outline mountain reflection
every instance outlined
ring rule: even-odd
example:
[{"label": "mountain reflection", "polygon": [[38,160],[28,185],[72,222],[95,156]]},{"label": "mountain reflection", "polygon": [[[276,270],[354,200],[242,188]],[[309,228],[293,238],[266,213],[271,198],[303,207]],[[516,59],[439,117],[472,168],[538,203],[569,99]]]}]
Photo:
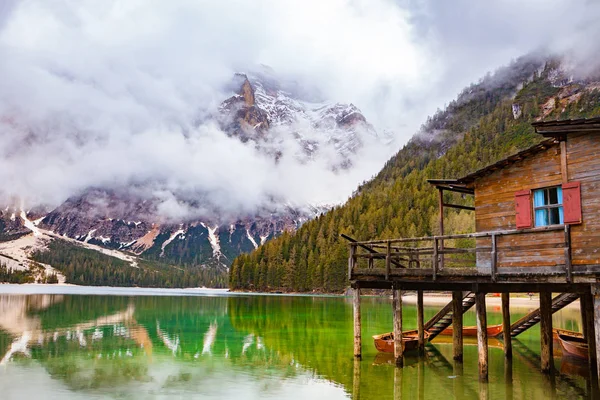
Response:
[{"label": "mountain reflection", "polygon": [[[274,296],[154,297],[37,295],[32,296],[0,296],[0,362],[6,367],[0,370],[0,386],[7,384],[21,376],[33,376],[40,371],[70,393],[97,394],[119,397],[145,398],[150,393],[173,395],[191,393],[210,398],[362,398],[429,398],[444,395],[456,398],[476,398],[483,394],[492,397],[521,397],[526,391],[535,397],[553,393],[577,396],[586,395],[586,374],[576,367],[563,364],[550,387],[546,378],[539,373],[539,337],[535,330],[514,343],[515,357],[509,369],[504,365],[501,342],[490,341],[490,379],[490,385],[480,386],[477,382],[477,348],[474,341],[465,340],[465,364],[452,362],[452,347],[441,338],[435,346],[428,346],[424,359],[407,353],[402,370],[395,369],[392,355],[377,354],[369,337],[391,327],[390,305],[386,299],[364,298],[363,361],[355,361],[352,356],[352,306],[342,298]],[[408,330],[415,322],[415,311],[408,305],[403,312]],[[556,316],[574,325],[569,312]],[[434,313],[436,309],[426,309],[426,313]]]}]

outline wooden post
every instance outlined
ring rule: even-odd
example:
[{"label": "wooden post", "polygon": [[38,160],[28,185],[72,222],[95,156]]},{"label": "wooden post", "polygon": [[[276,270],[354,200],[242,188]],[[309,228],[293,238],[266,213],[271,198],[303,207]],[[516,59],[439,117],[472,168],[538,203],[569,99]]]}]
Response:
[{"label": "wooden post", "polygon": [[497,237],[494,233],[491,236],[491,276],[492,282],[496,282],[497,266]]},{"label": "wooden post", "polygon": [[504,385],[505,389],[504,398],[507,400],[513,400],[513,382],[512,363],[512,359],[507,359],[504,364],[504,379],[505,377]]},{"label": "wooden post", "polygon": [[424,354],[424,347],[425,343],[424,334],[424,321],[423,298],[423,291],[418,289],[417,294],[417,319],[418,341],[418,348],[420,355]]},{"label": "wooden post", "polygon": [[588,344],[588,352],[590,372],[597,373],[597,353],[595,337],[594,314],[594,298],[591,291],[580,295],[580,307],[582,311],[583,331]]},{"label": "wooden post", "polygon": [[510,318],[510,293],[502,293],[502,315],[503,319],[502,322],[503,328],[502,332],[503,332],[502,336],[504,344],[504,354],[506,359],[508,360],[512,359],[512,343],[510,331],[510,325],[511,327]]},{"label": "wooden post", "polygon": [[541,369],[543,373],[550,373],[553,369],[553,349],[552,326],[552,315],[551,304],[552,300],[550,292],[540,292],[540,328],[541,350]]},{"label": "wooden post", "polygon": [[572,267],[571,248],[571,244],[570,225],[566,224],[564,228],[565,241],[564,254],[565,259],[566,279],[567,283],[572,283]]},{"label": "wooden post", "polygon": [[[439,189],[439,209],[440,217],[439,221],[440,231],[440,236],[444,236],[444,206],[443,193],[443,189]],[[441,253],[440,258],[439,268],[443,269],[444,267],[444,255],[442,254]],[[443,240],[441,240],[440,245],[440,250],[444,250],[444,244]]]},{"label": "wooden post", "polygon": [[453,380],[453,393],[455,399],[461,399],[465,398],[464,387],[464,365],[462,361],[457,361],[455,360],[453,364],[453,374],[455,377]]},{"label": "wooden post", "polygon": [[360,299],[360,288],[356,287],[354,290],[353,308],[354,322],[354,357],[360,359],[361,357],[361,322]]},{"label": "wooden post", "polygon": [[562,181],[563,184],[568,183],[568,179],[567,158],[567,146],[566,139],[560,142],[561,167],[561,171]]},{"label": "wooden post", "polygon": [[403,369],[401,368],[395,368],[394,371],[394,387],[393,396],[394,400],[400,400],[402,399],[403,373]]},{"label": "wooden post", "polygon": [[437,272],[439,268],[439,253],[438,255],[439,239],[435,236],[433,243],[434,244],[433,251],[432,268],[433,266],[433,280],[435,281],[437,276]]},{"label": "wooden post", "polygon": [[486,308],[485,293],[477,292],[476,295],[476,309],[477,329],[478,351],[479,377],[480,382],[488,382],[488,344],[487,327]]},{"label": "wooden post", "polygon": [[385,279],[387,280],[389,279],[391,264],[391,243],[388,239],[387,243],[385,265],[386,268],[385,273]]},{"label": "wooden post", "polygon": [[424,372],[425,368],[424,364],[424,360],[425,359],[421,358],[418,361],[417,368],[417,372],[418,376],[417,380],[418,392],[418,399],[420,400],[424,400],[425,398],[424,394],[425,390],[425,379]]},{"label": "wooden post", "polygon": [[595,337],[596,356],[597,364],[597,370],[600,375],[600,354],[597,353],[600,349],[600,287],[597,283],[596,285],[592,285],[591,289],[593,296],[593,307],[594,311],[593,316],[594,324],[593,333],[591,331],[589,335]]},{"label": "wooden post", "polygon": [[356,252],[356,247],[354,244],[350,244],[350,252],[348,262],[348,279],[351,280],[352,278],[352,271],[354,267],[356,258],[355,256]]},{"label": "wooden post", "polygon": [[402,330],[402,303],[401,290],[394,288],[393,291],[393,319],[394,341],[394,355],[396,366],[401,367],[403,362],[403,353]]},{"label": "wooden post", "polygon": [[452,291],[453,307],[453,359],[457,361],[463,361],[463,308],[462,303],[463,295],[461,291]]},{"label": "wooden post", "polygon": [[360,399],[360,389],[361,375],[360,364],[361,362],[359,358],[355,358],[354,360],[353,377],[353,395],[351,399],[356,400]]}]

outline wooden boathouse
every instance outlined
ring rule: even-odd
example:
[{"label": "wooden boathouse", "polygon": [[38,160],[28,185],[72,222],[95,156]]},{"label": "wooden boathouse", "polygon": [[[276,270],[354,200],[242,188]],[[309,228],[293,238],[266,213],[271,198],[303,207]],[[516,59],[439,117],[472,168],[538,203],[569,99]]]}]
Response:
[{"label": "wooden boathouse", "polygon": [[[533,123],[535,131],[544,138],[539,144],[466,176],[455,179],[432,179],[428,181],[439,191],[440,236],[350,242],[348,274],[354,293],[354,356],[361,358],[360,289],[393,289],[393,313],[394,353],[397,366],[401,366],[403,357],[401,291],[417,291],[418,348],[423,351],[427,336],[431,339],[451,325],[453,329],[453,357],[460,362],[463,356],[463,313],[475,304],[476,310],[480,381],[488,380],[487,323],[485,301],[487,293],[502,293],[503,333],[504,351],[507,361],[512,357],[511,339],[539,322],[541,331],[541,371],[553,371],[553,349],[552,314],[573,301],[580,299],[583,333],[588,346],[591,373],[596,381],[600,367],[600,261],[600,118]],[[476,232],[470,234],[444,235],[444,212],[449,208],[474,211]],[[511,320],[509,293],[538,292],[541,308],[516,321]],[[423,291],[452,291],[452,301],[427,322],[423,320]],[[472,206],[453,204],[452,198],[474,196]]]}]

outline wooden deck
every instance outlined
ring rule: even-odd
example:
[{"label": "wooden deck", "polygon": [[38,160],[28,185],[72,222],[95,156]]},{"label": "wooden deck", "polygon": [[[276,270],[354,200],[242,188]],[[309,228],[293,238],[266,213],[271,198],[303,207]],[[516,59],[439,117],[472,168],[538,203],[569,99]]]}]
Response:
[{"label": "wooden deck", "polygon": [[[367,288],[389,288],[402,286],[403,290],[473,290],[473,285],[489,287],[489,292],[500,292],[539,291],[541,286],[559,292],[585,290],[600,277],[600,265],[573,264],[571,254],[570,225],[526,229],[497,231],[468,234],[355,242],[351,242],[348,269],[348,277],[354,287]],[[542,260],[550,253],[561,255],[560,259],[547,257],[548,265],[528,265],[532,252],[537,253]],[[556,240],[557,235],[561,235],[561,241]],[[519,257],[520,252],[526,253],[523,257]]]}]

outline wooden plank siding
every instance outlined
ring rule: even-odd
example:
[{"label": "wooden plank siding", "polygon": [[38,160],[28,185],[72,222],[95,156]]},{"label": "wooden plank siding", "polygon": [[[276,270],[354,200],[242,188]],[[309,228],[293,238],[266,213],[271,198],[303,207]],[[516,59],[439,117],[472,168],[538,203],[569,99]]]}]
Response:
[{"label": "wooden plank siding", "polygon": [[[476,232],[488,232],[512,229],[516,229],[515,204],[515,193],[525,189],[535,189],[553,186],[561,185],[562,181],[560,151],[560,147],[557,143],[542,152],[532,155],[504,168],[476,180],[473,185],[475,192],[475,208]],[[498,257],[497,262],[498,268],[509,267],[528,267],[564,265],[564,234],[560,231],[498,237],[497,246]],[[489,252],[477,253],[477,266],[479,270],[485,271],[491,269],[491,256]],[[477,248],[490,247],[492,242],[489,238],[477,239]]]},{"label": "wooden plank siding", "polygon": [[572,252],[573,265],[592,264],[600,264],[600,133],[575,133],[567,135],[567,164],[569,181],[581,181],[582,220],[581,224],[572,225],[571,230]]},{"label": "wooden plank siding", "polygon": [[[502,169],[480,178],[472,184],[475,191],[476,232],[487,232],[510,229],[516,229],[515,206],[515,192],[527,189],[533,190],[541,188],[562,185],[560,145],[556,144],[544,151],[530,156]],[[600,264],[600,132],[590,133],[569,133],[566,140],[567,158],[567,174],[569,182],[581,181],[582,223],[571,225],[572,265]],[[520,267],[559,266],[565,264],[564,246],[565,236],[561,231],[498,237],[498,267]],[[477,253],[477,264],[479,269],[488,270],[491,264],[490,253]],[[477,247],[490,247],[490,239],[477,239]]]}]

